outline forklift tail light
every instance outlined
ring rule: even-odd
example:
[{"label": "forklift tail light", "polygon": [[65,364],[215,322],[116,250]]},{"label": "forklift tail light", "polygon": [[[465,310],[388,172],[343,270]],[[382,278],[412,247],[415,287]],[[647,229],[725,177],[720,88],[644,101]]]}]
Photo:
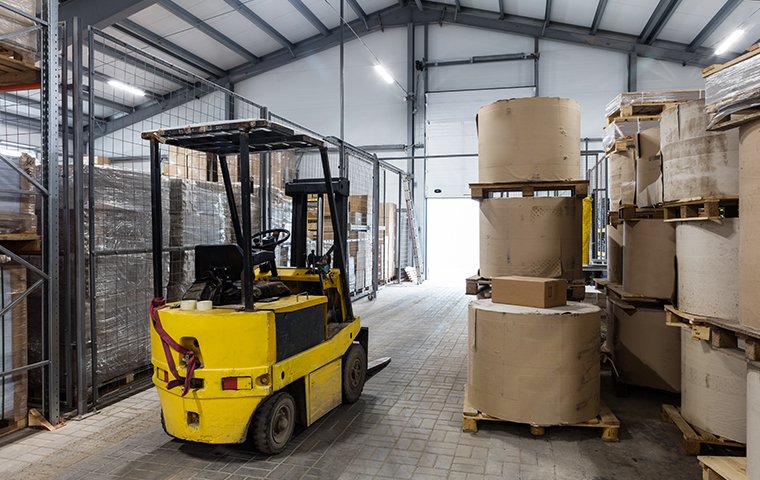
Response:
[{"label": "forklift tail light", "polygon": [[252,389],[252,377],[226,377],[222,379],[222,390],[248,390]]}]

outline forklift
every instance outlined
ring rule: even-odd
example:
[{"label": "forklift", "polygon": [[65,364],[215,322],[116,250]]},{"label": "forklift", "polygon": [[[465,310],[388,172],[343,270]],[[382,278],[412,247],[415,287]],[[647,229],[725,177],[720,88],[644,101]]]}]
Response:
[{"label": "forklift", "polygon": [[[229,121],[143,132],[141,137],[150,142],[150,164],[154,298],[149,305],[153,378],[160,399],[162,426],[168,435],[183,440],[211,444],[242,443],[252,437],[254,446],[265,454],[277,454],[285,448],[297,423],[307,427],[339,405],[358,401],[366,380],[387,366],[391,359],[383,358],[368,364],[368,330],[353,313],[346,274],[348,179],[331,177],[326,145],[321,140],[294,132],[291,128],[259,119]],[[223,180],[236,243],[231,245],[195,245],[195,280],[178,302],[164,302],[160,144],[192,149],[215,156]],[[250,154],[277,150],[318,148],[325,178],[297,180],[286,185],[286,194],[293,199],[292,230],[271,229],[251,234],[251,203]],[[331,211],[334,243],[325,254],[307,253],[307,209],[310,195],[326,201]],[[238,212],[226,156],[239,155],[241,213]],[[276,266],[275,248],[291,239],[290,267]]]}]

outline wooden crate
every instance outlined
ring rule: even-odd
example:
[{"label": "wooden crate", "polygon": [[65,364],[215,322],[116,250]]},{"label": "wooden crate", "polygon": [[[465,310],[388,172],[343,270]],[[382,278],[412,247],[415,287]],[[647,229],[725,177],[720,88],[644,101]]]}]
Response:
[{"label": "wooden crate", "polygon": [[702,480],[747,480],[746,461],[746,457],[720,456],[698,456],[697,458],[702,469]]},{"label": "wooden crate", "polygon": [[665,222],[702,221],[718,221],[722,218],[728,218],[737,217],[739,213],[739,200],[738,196],[723,196],[719,197],[706,197],[691,199],[686,199],[673,202],[667,202],[663,204]]},{"label": "wooden crate", "polygon": [[[619,437],[620,421],[603,402],[600,407],[600,414],[595,418],[585,422],[571,424],[543,425],[529,424],[530,433],[534,436],[543,436],[546,432],[547,427],[555,428],[566,427],[595,428],[601,430],[601,437],[604,442],[619,442]],[[494,417],[482,412],[471,406],[465,396],[463,411],[463,432],[474,433],[478,432],[478,422],[487,422],[510,423],[515,424],[518,422],[513,422]]]},{"label": "wooden crate", "polygon": [[545,181],[523,182],[470,183],[471,197],[474,199],[482,199],[489,198],[494,194],[503,193],[520,192],[523,197],[533,197],[535,192],[542,191],[549,192],[553,191],[560,192],[570,192],[572,196],[583,198],[587,196],[588,192],[589,180],[569,180],[565,181]]},{"label": "wooden crate", "polygon": [[703,445],[709,445],[730,448],[744,449],[746,445],[714,435],[690,424],[683,418],[678,408],[672,405],[663,404],[661,410],[661,415],[664,422],[675,424],[682,434],[682,441],[685,452],[689,455],[698,455]]}]

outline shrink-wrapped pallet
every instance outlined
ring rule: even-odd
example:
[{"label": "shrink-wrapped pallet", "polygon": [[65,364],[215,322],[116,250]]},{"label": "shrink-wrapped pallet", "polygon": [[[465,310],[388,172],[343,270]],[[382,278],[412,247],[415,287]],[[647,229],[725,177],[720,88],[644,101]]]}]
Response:
[{"label": "shrink-wrapped pallet", "polygon": [[480,274],[485,277],[506,276],[510,275],[561,278],[571,281],[582,278],[582,200],[574,197],[526,197],[522,198],[495,198],[480,200]]},{"label": "shrink-wrapped pallet", "polygon": [[696,100],[670,107],[663,112],[661,119],[661,137],[663,169],[664,197],[665,202],[717,196],[735,196],[739,194],[739,135],[736,129],[720,132],[707,132],[708,117],[704,112],[704,100]]},{"label": "shrink-wrapped pallet", "polygon": [[573,179],[580,177],[580,105],[574,100],[552,97],[535,97],[503,100],[481,107],[476,119],[478,130],[479,182],[555,181]]},{"label": "shrink-wrapped pallet", "polygon": [[[28,332],[27,300],[19,298],[27,289],[27,273],[24,266],[9,263],[0,263],[0,308],[5,308],[13,302],[17,302],[7,313],[0,318],[2,350],[2,370],[10,370],[26,366],[29,362],[27,354]],[[20,371],[0,378],[0,419],[7,420],[10,426],[21,428],[25,426],[24,421],[27,415],[27,395],[28,373],[24,371]]]},{"label": "shrink-wrapped pallet", "polygon": [[742,443],[746,443],[747,425],[747,363],[741,350],[726,348],[712,348],[708,341],[692,338],[690,329],[681,329],[681,350],[682,354],[681,369],[681,415],[692,425],[698,427],[712,434]]},{"label": "shrink-wrapped pallet", "polygon": [[676,243],[678,278],[678,309],[691,314],[719,318],[738,322],[739,304],[739,218],[724,218],[719,223],[709,222],[687,222],[679,223],[676,228]]},{"label": "shrink-wrapped pallet", "polygon": [[542,425],[583,422],[595,417],[599,413],[600,399],[599,367],[600,309],[593,305],[571,302],[564,306],[549,308],[536,308],[492,303],[489,298],[470,302],[468,318],[468,376],[466,390],[468,403],[483,413],[510,421]]}]

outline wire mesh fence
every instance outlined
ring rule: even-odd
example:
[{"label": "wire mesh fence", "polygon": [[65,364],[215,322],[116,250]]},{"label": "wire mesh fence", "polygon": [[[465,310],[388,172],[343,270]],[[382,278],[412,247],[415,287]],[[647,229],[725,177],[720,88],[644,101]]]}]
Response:
[{"label": "wire mesh fence", "polygon": [[[71,267],[63,275],[69,282],[82,284],[81,294],[76,288],[66,292],[67,313],[85,332],[79,344],[90,347],[76,350],[80,384],[86,384],[93,399],[150,368],[149,325],[145,317],[146,302],[152,297],[151,214],[149,143],[141,138],[142,131],[236,119],[264,118],[286,125],[297,132],[322,137],[217,84],[154,57],[120,39],[91,27],[81,46],[81,62],[66,62],[72,70],[72,90],[82,92],[81,101],[72,96],[72,178],[80,168],[81,184],[64,182],[72,192],[83,191],[80,203],[73,194],[67,199],[63,217],[70,220],[63,239],[70,247],[80,265]],[[168,301],[179,300],[195,278],[194,246],[236,242],[218,159],[206,153],[161,145],[164,288]],[[332,175],[346,174],[350,180],[348,276],[352,295],[375,294],[378,283],[386,283],[398,277],[396,254],[401,239],[388,237],[396,231],[401,170],[382,165],[375,156],[327,137]],[[318,153],[313,150],[293,150],[250,155],[250,169],[252,181],[251,222],[254,232],[270,228],[290,228],[293,202],[285,193],[285,185],[294,179],[324,178]],[[236,199],[240,204],[239,159],[234,155],[226,157]],[[331,244],[329,211],[323,211],[324,250]],[[278,265],[288,265],[291,257],[288,242],[277,250]],[[381,203],[381,172],[383,181],[392,183],[393,198]],[[75,125],[79,108],[84,119],[82,136]],[[310,228],[317,223],[316,213],[310,215]],[[316,233],[309,244],[316,250]]]}]

